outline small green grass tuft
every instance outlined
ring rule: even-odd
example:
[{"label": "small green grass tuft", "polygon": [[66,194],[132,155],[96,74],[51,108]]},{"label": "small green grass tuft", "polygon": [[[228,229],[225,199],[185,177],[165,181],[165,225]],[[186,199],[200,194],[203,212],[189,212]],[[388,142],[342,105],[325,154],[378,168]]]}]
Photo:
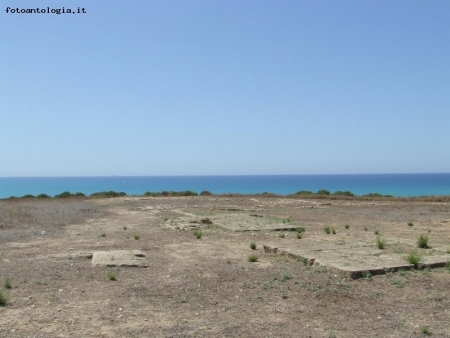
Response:
[{"label": "small green grass tuft", "polygon": [[6,293],[5,295],[2,289],[0,289],[0,306],[6,306],[8,299],[6,295]]},{"label": "small green grass tuft", "polygon": [[117,279],[117,271],[113,270],[109,270],[107,274],[107,276],[108,280],[112,281],[116,281]]},{"label": "small green grass tuft", "polygon": [[363,272],[363,276],[366,280],[370,281],[372,280],[372,276],[369,270],[367,270]]},{"label": "small green grass tuft", "polygon": [[415,266],[421,261],[421,257],[419,253],[416,251],[411,251],[406,258],[406,259],[410,264],[414,264]]},{"label": "small green grass tuft", "polygon": [[281,276],[281,281],[283,282],[287,282],[285,281],[289,280],[293,278],[287,273],[283,273]]},{"label": "small green grass tuft", "polygon": [[429,335],[431,334],[430,329],[430,327],[428,326],[421,326],[420,328],[420,332],[425,335]]},{"label": "small green grass tuft", "polygon": [[248,262],[257,262],[259,258],[258,255],[254,254],[250,254],[248,257]]},{"label": "small green grass tuft", "polygon": [[281,238],[285,238],[285,233],[284,232],[280,232],[279,237]]},{"label": "small green grass tuft", "polygon": [[428,236],[424,235],[421,235],[418,240],[417,243],[418,247],[421,248],[425,248],[425,249],[429,247],[428,244]]},{"label": "small green grass tuft", "polygon": [[364,227],[364,231],[368,231],[368,228],[366,227]]},{"label": "small green grass tuft", "polygon": [[4,281],[3,285],[5,289],[12,289],[12,282],[10,278],[8,277],[7,276],[4,280]]},{"label": "small green grass tuft", "polygon": [[140,239],[140,235],[138,234],[134,234],[134,238],[135,240],[139,240]]},{"label": "small green grass tuft", "polygon": [[345,227],[344,225],[345,229],[349,229],[350,227],[350,225],[346,224],[345,223]]},{"label": "small green grass tuft", "polygon": [[127,230],[127,226],[124,226],[123,229],[126,230]]},{"label": "small green grass tuft", "polygon": [[196,230],[194,231],[193,232],[194,236],[198,239],[201,239],[203,234],[201,230]]},{"label": "small green grass tuft", "polygon": [[336,233],[336,229],[334,228],[332,228],[331,231],[334,236]]},{"label": "small green grass tuft", "polygon": [[375,235],[379,235],[379,230],[377,230],[375,231],[374,232]]},{"label": "small green grass tuft", "polygon": [[101,232],[100,237],[106,237],[106,233],[102,233]]},{"label": "small green grass tuft", "polygon": [[327,225],[327,226],[324,227],[324,231],[327,235],[330,234],[331,234],[331,227]]},{"label": "small green grass tuft", "polygon": [[302,234],[301,233],[297,233],[297,237],[298,239],[302,239]]},{"label": "small green grass tuft", "polygon": [[297,227],[296,230],[297,233],[304,233],[305,232],[305,228],[301,227]]},{"label": "small green grass tuft", "polygon": [[250,243],[250,247],[252,250],[256,250],[257,246],[255,242],[251,242],[253,243]]},{"label": "small green grass tuft", "polygon": [[414,224],[413,222],[408,222],[407,225],[411,227],[415,225]]},{"label": "small green grass tuft", "polygon": [[382,237],[377,237],[376,242],[378,248],[381,249],[385,249],[387,243],[386,243],[385,239],[381,238]]}]

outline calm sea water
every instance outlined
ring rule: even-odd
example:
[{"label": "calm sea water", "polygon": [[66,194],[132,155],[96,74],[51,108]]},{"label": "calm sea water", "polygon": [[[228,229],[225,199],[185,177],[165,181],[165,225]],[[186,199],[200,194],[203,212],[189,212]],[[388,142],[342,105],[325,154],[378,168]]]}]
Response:
[{"label": "calm sea water", "polygon": [[166,190],[191,190],[199,193],[203,190],[208,190],[214,193],[240,193],[245,194],[269,192],[279,194],[290,194],[302,190],[309,190],[315,192],[321,189],[326,189],[333,193],[338,190],[345,191],[350,191],[357,195],[372,193],[388,194],[398,196],[450,195],[450,174],[366,174],[362,175],[268,175],[246,176],[170,176],[158,177],[154,176],[146,177],[63,177],[19,178],[0,178],[0,198],[6,198],[12,196],[19,197],[28,194],[36,195],[43,193],[53,196],[65,191],[89,194],[101,191],[122,191],[130,195],[141,195],[148,191],[158,192]]}]

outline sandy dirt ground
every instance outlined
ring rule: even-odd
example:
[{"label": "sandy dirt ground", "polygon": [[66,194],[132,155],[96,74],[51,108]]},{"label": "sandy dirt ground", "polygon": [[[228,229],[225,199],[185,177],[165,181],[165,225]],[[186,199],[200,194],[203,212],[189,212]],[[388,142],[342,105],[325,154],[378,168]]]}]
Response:
[{"label": "sandy dirt ground", "polygon": [[[311,264],[295,257],[265,252],[263,244],[284,247],[294,246],[326,257],[325,262],[333,262],[333,248],[360,248],[361,258],[365,254],[406,256],[416,250],[422,258],[444,256],[450,253],[450,202],[403,201],[346,199],[309,199],[253,196],[198,196],[194,197],[127,197],[103,199],[0,200],[0,290],[7,303],[0,307],[0,337],[418,337],[423,336],[450,337],[450,267],[389,271],[381,275],[364,274],[363,278],[353,279],[326,264]],[[145,263],[141,267],[122,266],[120,252],[139,250]],[[109,256],[110,264],[93,265],[92,256],[97,252],[114,252]],[[429,236],[429,249],[419,249],[415,243],[420,235]],[[376,245],[376,237],[384,238],[387,244],[381,253]],[[323,232],[325,226],[335,229],[336,235]],[[251,254],[257,255],[257,262],[248,262]],[[305,230],[298,239],[296,229],[301,227]],[[256,250],[250,249],[250,243],[256,243]],[[194,233],[202,232],[199,240]]]}]

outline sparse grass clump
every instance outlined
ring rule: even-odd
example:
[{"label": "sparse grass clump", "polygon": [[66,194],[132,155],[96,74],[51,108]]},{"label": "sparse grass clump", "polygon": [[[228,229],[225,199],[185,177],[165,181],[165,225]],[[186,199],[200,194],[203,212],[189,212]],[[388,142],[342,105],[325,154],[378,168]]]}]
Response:
[{"label": "sparse grass clump", "polygon": [[297,233],[297,237],[298,239],[302,239],[302,233]]},{"label": "sparse grass clump", "polygon": [[112,281],[116,281],[117,279],[117,271],[113,270],[109,270],[107,274],[107,276],[108,280]]},{"label": "sparse grass clump", "polygon": [[344,228],[345,226],[345,230],[346,228],[347,230],[351,227],[350,226],[349,224],[345,224]]},{"label": "sparse grass clump", "polygon": [[301,233],[305,232],[305,228],[301,227],[297,227],[296,230],[297,233]]},{"label": "sparse grass clump", "polygon": [[102,233],[101,232],[100,237],[106,237],[106,233]]},{"label": "sparse grass clump", "polygon": [[411,251],[406,258],[406,261],[407,259],[408,263],[413,264],[416,266],[421,260],[421,258],[420,254],[416,251]]},{"label": "sparse grass clump", "polygon": [[425,248],[425,249],[429,247],[428,244],[428,236],[424,235],[421,235],[418,240],[417,243],[418,247],[421,248]]},{"label": "sparse grass clump", "polygon": [[140,235],[138,234],[134,234],[134,238],[135,240],[139,240],[140,239]]},{"label": "sparse grass clump", "polygon": [[194,236],[198,239],[201,239],[203,234],[201,230],[196,230],[193,232]]},{"label": "sparse grass clump", "polygon": [[420,331],[421,333],[425,335],[429,335],[431,334],[429,326],[421,326]]},{"label": "sparse grass clump", "polygon": [[4,294],[2,289],[0,289],[0,306],[6,306],[8,299],[6,295],[7,294]]},{"label": "sparse grass clump", "polygon": [[375,235],[379,235],[379,230],[377,230],[375,231],[374,232]]},{"label": "sparse grass clump", "polygon": [[254,254],[250,254],[248,257],[248,262],[257,262],[259,258],[258,255]]},{"label": "sparse grass clump", "polygon": [[127,226],[124,226],[123,229],[126,230],[127,230]]},{"label": "sparse grass clump", "polygon": [[385,249],[387,242],[386,244],[386,240],[380,237],[377,237],[376,242],[378,248],[381,249]]},{"label": "sparse grass clump", "polygon": [[8,277],[7,276],[4,280],[4,281],[3,285],[5,289],[12,289],[12,282],[10,278]]},{"label": "sparse grass clump", "polygon": [[336,229],[334,228],[332,228],[331,231],[334,236],[336,233]]},{"label": "sparse grass clump", "polygon": [[283,273],[281,276],[281,281],[283,282],[287,282],[285,281],[289,280],[293,278],[287,273]]},{"label": "sparse grass clump", "polygon": [[408,222],[407,225],[411,227],[415,225],[414,224],[413,222]]},{"label": "sparse grass clump", "polygon": [[328,235],[329,234],[331,234],[331,227],[329,226],[325,226],[324,228],[324,232]]},{"label": "sparse grass clump", "polygon": [[280,232],[279,237],[281,238],[285,238],[285,233],[284,232]]},{"label": "sparse grass clump", "polygon": [[251,242],[253,243],[250,243],[250,247],[252,250],[256,250],[257,246],[255,242]]}]

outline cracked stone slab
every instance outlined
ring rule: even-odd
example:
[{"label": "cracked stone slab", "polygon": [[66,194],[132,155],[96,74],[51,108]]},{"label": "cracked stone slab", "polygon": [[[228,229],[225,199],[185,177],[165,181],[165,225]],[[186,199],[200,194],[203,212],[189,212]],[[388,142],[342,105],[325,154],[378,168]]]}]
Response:
[{"label": "cracked stone slab", "polygon": [[117,266],[128,267],[148,267],[149,265],[147,260],[144,254],[139,250],[115,250],[111,251],[98,251],[93,253],[92,260],[92,265],[96,266],[111,267]]}]

